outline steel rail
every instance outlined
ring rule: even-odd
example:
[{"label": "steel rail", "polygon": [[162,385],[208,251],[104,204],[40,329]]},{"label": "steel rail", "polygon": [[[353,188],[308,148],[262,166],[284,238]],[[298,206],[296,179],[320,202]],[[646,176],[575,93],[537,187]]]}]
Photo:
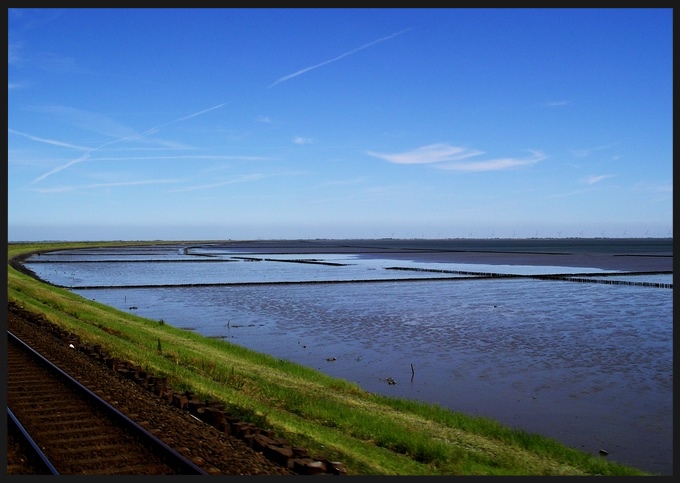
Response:
[{"label": "steel rail", "polygon": [[8,429],[11,427],[15,428],[24,442],[29,446],[33,456],[34,456],[38,467],[46,474],[53,475],[59,475],[59,473],[31,436],[8,406],[7,410],[8,424]]},{"label": "steel rail", "polygon": [[186,458],[125,415],[40,354],[13,333],[8,330],[8,337],[18,344],[52,372],[89,399],[92,403],[98,406],[112,418],[130,430],[156,452],[168,458],[168,464],[178,468],[183,474],[208,475],[208,473]]}]

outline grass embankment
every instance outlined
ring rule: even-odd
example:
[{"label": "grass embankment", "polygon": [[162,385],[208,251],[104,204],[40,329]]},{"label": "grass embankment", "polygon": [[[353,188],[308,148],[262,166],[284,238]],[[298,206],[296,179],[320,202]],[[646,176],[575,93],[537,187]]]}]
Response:
[{"label": "grass embankment", "polygon": [[[510,429],[493,420],[461,414],[437,406],[372,394],[345,380],[332,378],[312,369],[237,346],[228,342],[205,337],[152,320],[125,313],[44,283],[16,270],[8,262],[8,300],[15,302],[73,333],[89,344],[97,344],[114,356],[126,359],[158,376],[165,376],[175,390],[191,390],[204,397],[225,401],[231,411],[243,419],[274,430],[294,444],[306,447],[316,456],[343,462],[350,474],[377,475],[643,475],[647,473],[572,449],[538,435]],[[58,244],[9,244],[7,261],[34,252],[76,247],[114,245],[110,243],[62,243]]]}]

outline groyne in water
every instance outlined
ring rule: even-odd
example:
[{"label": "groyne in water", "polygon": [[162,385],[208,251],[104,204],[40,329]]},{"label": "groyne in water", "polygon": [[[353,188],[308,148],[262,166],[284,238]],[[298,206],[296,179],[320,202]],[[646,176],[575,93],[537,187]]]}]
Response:
[{"label": "groyne in water", "polygon": [[422,277],[420,278],[369,279],[335,280],[277,281],[226,282],[208,283],[164,284],[117,285],[76,286],[52,285],[71,290],[87,290],[94,289],[155,288],[196,287],[216,287],[239,286],[288,285],[323,284],[373,283],[390,282],[407,282],[445,280],[454,281],[480,279],[484,279],[489,277]]},{"label": "groyne in water", "polygon": [[[453,277],[431,277],[384,279],[325,280],[299,281],[266,281],[170,284],[110,285],[74,286],[53,285],[68,289],[134,288],[198,287],[260,285],[291,284],[367,283],[378,282],[389,282],[459,280],[513,278],[526,278],[565,281],[581,283],[596,283],[603,284],[640,286],[656,288],[673,289],[673,283],[650,282],[627,280],[607,280],[606,277],[617,276],[672,275],[671,271],[604,272],[555,274],[506,274],[502,273],[408,267],[391,266],[383,269],[388,270],[439,273],[457,275]],[[331,266],[345,266],[349,264],[312,259],[280,259],[238,256],[228,259],[219,259],[207,258],[191,260],[99,260],[95,262],[82,260],[61,261],[39,260],[32,260],[31,263],[108,263],[119,262],[132,263],[137,262],[141,263],[168,262],[172,263],[193,262],[228,262],[243,261],[258,262],[262,261],[313,264]],[[33,274],[36,278],[41,279]]]},{"label": "groyne in water", "polygon": [[[646,282],[617,280],[597,279],[568,276],[548,276],[546,277],[537,277],[552,280],[562,280],[581,283],[593,283],[608,284],[625,285],[644,286],[649,287],[673,289],[673,284],[671,283]],[[622,275],[631,275],[628,272]],[[623,274],[616,274],[621,275]]]},{"label": "groyne in water", "polygon": [[[85,290],[109,288],[113,289],[132,288],[158,288],[191,287],[216,287],[239,286],[286,285],[321,284],[373,283],[388,282],[454,281],[483,280],[506,278],[528,278],[535,279],[565,281],[583,283],[593,283],[617,285],[628,285],[672,289],[674,284],[665,283],[594,279],[562,274],[542,275],[527,275],[465,272],[461,271],[457,274],[466,276],[446,277],[394,278],[384,279],[323,280],[295,281],[268,281],[201,283],[169,284],[112,285],[80,286],[71,286],[55,285],[63,288],[70,289]],[[609,275],[640,275],[640,273],[631,272],[629,273],[618,273]],[[395,269],[412,270],[407,268],[397,268]],[[597,273],[596,277],[604,274]],[[651,274],[659,274],[658,271]]]},{"label": "groyne in water", "polygon": [[130,259],[113,259],[91,260],[48,260],[32,259],[27,263],[34,264],[64,264],[103,263],[214,263],[235,262],[238,260],[227,259],[205,258],[199,259]]},{"label": "groyne in water", "polygon": [[490,272],[478,272],[438,269],[413,268],[409,267],[387,267],[384,269],[393,270],[401,270],[427,272],[447,273],[473,276],[475,278],[528,278],[566,281],[582,283],[593,283],[641,286],[672,289],[674,284],[670,283],[649,282],[616,280],[610,280],[595,278],[582,278],[585,277],[629,276],[654,275],[672,275],[673,271],[620,272],[600,273],[602,272],[571,274],[532,274],[528,275],[508,274],[502,274]]}]

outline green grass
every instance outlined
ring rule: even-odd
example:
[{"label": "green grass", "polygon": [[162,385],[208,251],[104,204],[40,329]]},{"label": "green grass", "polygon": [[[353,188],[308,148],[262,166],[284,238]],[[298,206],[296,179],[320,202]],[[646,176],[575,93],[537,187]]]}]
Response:
[{"label": "green grass", "polygon": [[[191,390],[199,396],[223,401],[232,413],[289,439],[291,443],[308,448],[314,456],[344,462],[349,474],[380,475],[644,475],[648,473],[570,448],[542,436],[508,428],[491,419],[470,416],[433,405],[368,393],[353,383],[328,376],[311,368],[250,350],[222,340],[209,338],[156,321],[122,312],[36,280],[16,270],[8,262],[8,299],[77,335],[87,343],[99,345],[112,355],[129,361],[158,376],[165,376],[175,390]],[[119,243],[70,243],[66,244],[9,244],[8,260],[33,252],[87,246],[123,245]]]}]

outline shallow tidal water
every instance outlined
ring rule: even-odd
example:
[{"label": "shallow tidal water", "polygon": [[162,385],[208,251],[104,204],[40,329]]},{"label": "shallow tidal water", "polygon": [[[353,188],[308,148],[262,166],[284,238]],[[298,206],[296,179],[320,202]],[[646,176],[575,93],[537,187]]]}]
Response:
[{"label": "shallow tidal water", "polygon": [[[555,273],[555,267],[495,266],[443,263],[386,260],[377,255],[367,259],[331,253],[298,255],[266,254],[257,257],[342,263],[346,265],[243,261],[241,252],[203,248],[198,256],[211,256],[222,263],[144,263],[149,259],[195,260],[190,255],[163,250],[138,254],[119,249],[111,253],[57,255],[49,263],[26,264],[41,277],[54,283],[106,288],[71,289],[82,296],[136,314],[287,359],[354,382],[371,392],[424,401],[469,414],[489,417],[513,427],[539,433],[594,455],[605,449],[613,461],[664,474],[672,474],[672,375],[672,289],[522,278],[469,279],[457,274],[455,279],[385,281],[388,266],[505,273]],[[193,283],[202,276],[213,283],[252,282],[269,276],[268,281],[368,279],[373,282],[116,288],[112,285]],[[598,269],[560,267],[563,273],[594,273]],[[643,279],[672,283],[672,275],[648,275]],[[433,272],[405,271],[399,277],[433,276]],[[103,256],[123,262],[131,256],[140,258],[134,263],[101,262]],[[617,275],[618,280],[636,280],[635,276]]]}]

